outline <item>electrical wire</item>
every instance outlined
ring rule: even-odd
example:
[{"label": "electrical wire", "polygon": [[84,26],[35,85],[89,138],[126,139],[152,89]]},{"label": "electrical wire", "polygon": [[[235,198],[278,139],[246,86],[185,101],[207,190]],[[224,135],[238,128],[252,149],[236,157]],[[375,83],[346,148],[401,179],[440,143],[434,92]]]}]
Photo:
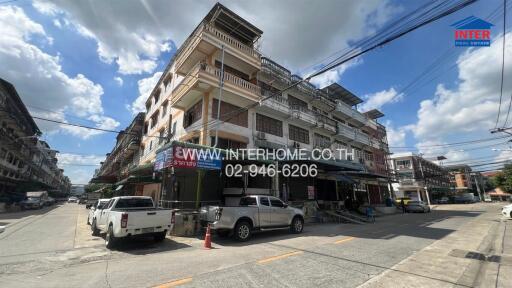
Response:
[{"label": "electrical wire", "polygon": [[[502,0],[504,1],[503,7],[504,5],[503,12],[503,29],[502,50],[502,64],[501,71],[500,92],[500,96],[499,101],[498,112],[496,121],[495,126],[495,130],[498,126],[501,112],[501,107],[502,103],[504,80],[505,60],[505,56],[506,34],[506,0]],[[507,114],[507,116],[510,111],[510,108]]]}]

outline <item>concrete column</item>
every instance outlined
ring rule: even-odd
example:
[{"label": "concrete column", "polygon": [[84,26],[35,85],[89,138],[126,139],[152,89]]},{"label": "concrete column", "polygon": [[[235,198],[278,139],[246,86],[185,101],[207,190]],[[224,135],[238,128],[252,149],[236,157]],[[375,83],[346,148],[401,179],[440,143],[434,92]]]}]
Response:
[{"label": "concrete column", "polygon": [[420,201],[422,201],[421,193],[420,188],[417,188],[416,190],[417,192],[419,202]]},{"label": "concrete column", "polygon": [[200,144],[203,145],[208,145],[208,137],[209,133],[208,129],[209,109],[210,101],[211,97],[209,92],[205,92],[203,96],[202,120],[203,126],[200,132]]}]

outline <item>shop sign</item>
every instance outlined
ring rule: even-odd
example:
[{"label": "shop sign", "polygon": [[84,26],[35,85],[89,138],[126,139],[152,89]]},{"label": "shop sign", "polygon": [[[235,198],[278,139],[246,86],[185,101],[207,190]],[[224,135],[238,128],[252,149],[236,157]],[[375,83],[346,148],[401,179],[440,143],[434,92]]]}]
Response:
[{"label": "shop sign", "polygon": [[203,150],[199,150],[195,148],[190,148],[179,146],[174,146],[159,152],[156,156],[154,169],[158,171],[164,168],[170,167],[179,168],[189,168],[212,169],[218,170],[221,169],[222,161],[218,155],[214,153],[207,153]]}]

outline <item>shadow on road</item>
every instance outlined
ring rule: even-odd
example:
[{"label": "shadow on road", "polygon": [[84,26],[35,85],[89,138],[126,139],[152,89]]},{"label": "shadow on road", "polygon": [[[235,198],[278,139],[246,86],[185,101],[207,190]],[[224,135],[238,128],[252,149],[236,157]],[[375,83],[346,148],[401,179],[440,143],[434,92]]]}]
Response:
[{"label": "shadow on road", "polygon": [[29,210],[23,210],[16,212],[0,213],[0,223],[1,222],[5,224],[8,224],[13,221],[8,221],[2,222],[1,220],[15,220],[34,215],[42,215],[62,206],[62,205],[64,205],[59,203],[51,206],[47,206],[43,208],[39,209]]},{"label": "shadow on road", "polygon": [[167,238],[161,242],[155,242],[152,236],[147,236],[145,237],[139,236],[135,237],[131,237],[128,239],[120,239],[115,248],[115,250],[126,253],[134,255],[146,255],[156,253],[166,252],[186,248],[190,247],[192,246],[183,243],[179,243]]},{"label": "shadow on road", "polygon": [[[314,236],[329,237],[336,237],[343,236],[359,238],[376,239],[391,239],[395,237],[404,236],[437,240],[443,238],[456,230],[443,227],[443,224],[436,224],[443,221],[456,218],[475,218],[486,211],[435,210],[430,213],[413,213],[397,214],[384,217],[378,218],[376,223],[360,225],[359,224],[317,223],[306,225],[302,234],[291,234],[288,229],[273,230],[269,231],[256,232],[248,242],[239,242],[229,237],[221,237],[218,235],[213,234],[213,242],[225,246],[246,246],[301,237],[310,237]],[[198,239],[204,239],[202,234]]]}]

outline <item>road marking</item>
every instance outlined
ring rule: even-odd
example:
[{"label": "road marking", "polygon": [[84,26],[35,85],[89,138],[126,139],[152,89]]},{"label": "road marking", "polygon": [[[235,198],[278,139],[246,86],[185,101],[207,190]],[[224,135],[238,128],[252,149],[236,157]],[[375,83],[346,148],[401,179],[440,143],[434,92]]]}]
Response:
[{"label": "road marking", "polygon": [[187,278],[176,280],[170,282],[164,283],[154,287],[152,288],[163,288],[174,287],[188,283],[192,281],[194,279],[191,277]]},{"label": "road marking", "polygon": [[274,256],[267,258],[262,259],[256,262],[259,264],[262,264],[277,260],[285,258],[292,256],[298,255],[304,253],[301,251],[296,251],[292,252],[280,255]]},{"label": "road marking", "polygon": [[350,241],[356,238],[357,237],[347,237],[349,238],[345,238],[334,242],[335,244],[339,244]]}]

